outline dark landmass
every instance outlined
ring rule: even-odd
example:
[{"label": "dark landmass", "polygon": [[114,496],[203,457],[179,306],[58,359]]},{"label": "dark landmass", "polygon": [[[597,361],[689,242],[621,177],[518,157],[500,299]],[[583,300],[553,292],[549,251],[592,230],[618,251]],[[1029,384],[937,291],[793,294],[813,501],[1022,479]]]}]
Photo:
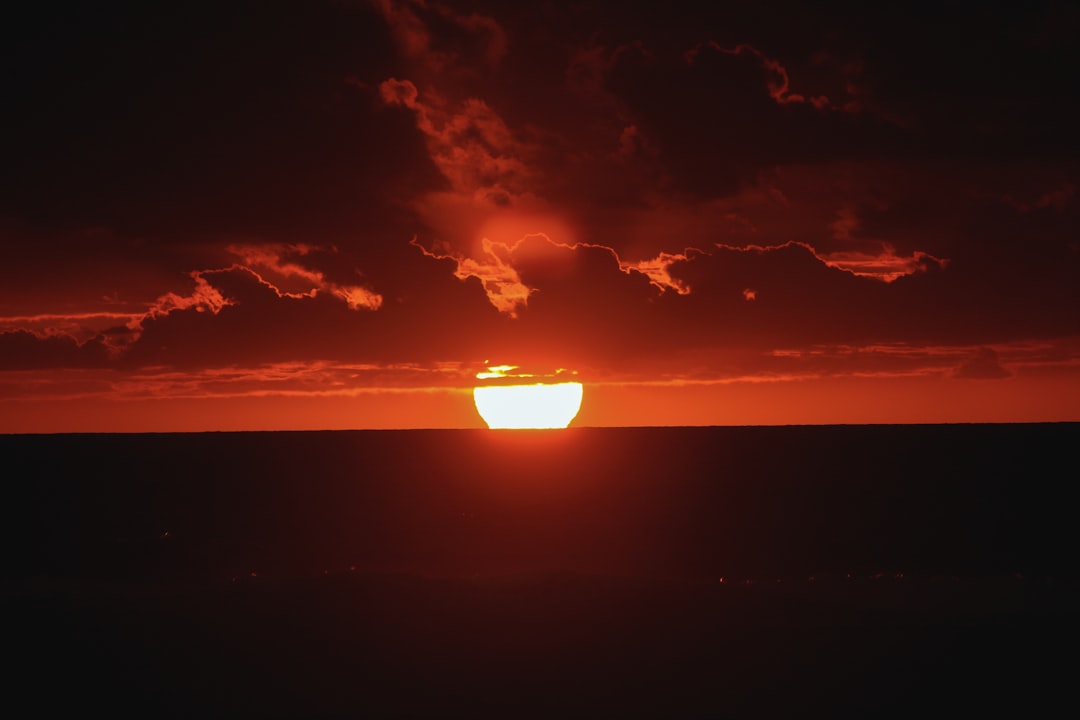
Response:
[{"label": "dark landmass", "polygon": [[88,707],[153,717],[223,716],[362,717],[455,715],[476,717],[631,716],[665,717],[742,716],[902,717],[1008,711],[1041,716],[1070,699],[1075,675],[1076,591],[1013,580],[873,580],[749,586],[693,585],[572,576],[492,581],[369,575],[333,575],[304,580],[246,581],[226,587],[146,588],[36,584],[24,590],[12,618],[26,637],[7,651],[18,663],[8,682],[45,714]]},{"label": "dark landmass", "polygon": [[1080,424],[860,427],[581,429],[555,433],[454,431],[2,436],[7,522],[5,594],[10,603],[8,705],[28,703],[41,715],[94,707],[142,717],[627,716],[887,716],[1010,711],[1042,714],[1070,700],[1077,642],[1077,528],[1070,503]]}]

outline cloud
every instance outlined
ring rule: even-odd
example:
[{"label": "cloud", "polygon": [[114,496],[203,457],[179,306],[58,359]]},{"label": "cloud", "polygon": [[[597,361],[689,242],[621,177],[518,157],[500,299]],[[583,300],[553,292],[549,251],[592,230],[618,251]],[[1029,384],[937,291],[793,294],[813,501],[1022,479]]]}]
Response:
[{"label": "cloud", "polygon": [[989,347],[980,347],[954,370],[954,377],[965,379],[1001,379],[1010,377],[1014,374],[1003,367],[995,350]]},{"label": "cloud", "polygon": [[[406,273],[408,287],[396,286],[392,296],[372,295],[368,288],[329,282],[321,271],[306,269],[290,273],[313,287],[286,292],[254,269],[241,264],[192,272],[189,291],[162,296],[133,324],[134,336],[116,362],[127,369],[150,366],[207,367],[222,365],[320,361],[401,362],[473,359],[483,354],[484,339],[498,335],[498,317],[476,278],[462,284],[448,269],[448,261],[428,257],[405,243],[413,265]],[[249,253],[249,258],[263,258],[255,265],[264,267],[282,256],[272,247],[265,256]],[[301,256],[307,261],[315,252]]]},{"label": "cloud", "polygon": [[429,250],[420,245],[414,237],[412,242],[428,257],[451,260],[457,265],[454,275],[461,280],[476,278],[480,281],[489,300],[496,309],[513,317],[517,316],[519,310],[526,305],[529,296],[534,290],[523,284],[509,257],[513,249],[502,243],[493,242],[486,238],[482,238],[481,249],[484,260],[476,260],[456,252],[446,244],[441,251],[437,249]]},{"label": "cloud", "polygon": [[426,154],[422,136],[390,114],[376,112],[376,99],[347,81],[375,83],[395,70],[393,43],[375,8],[361,2],[260,3],[196,2],[162,8],[123,3],[88,11],[69,7],[62,13],[31,9],[20,18],[21,39],[8,48],[19,71],[9,87],[11,103],[21,109],[12,120],[12,134],[0,140],[6,161],[0,175],[0,215],[31,219],[39,227],[107,227],[129,240],[134,236],[157,247],[240,236],[299,241],[338,239],[377,219],[385,202],[439,179]]},{"label": "cloud", "polygon": [[[795,206],[778,186],[762,188],[760,172],[775,162],[804,162],[806,149],[822,145],[811,136],[823,135],[842,156],[863,146],[846,120],[829,120],[833,108],[848,116],[852,108],[834,106],[825,96],[794,93],[787,67],[747,43],[726,47],[711,41],[697,44],[681,56],[654,53],[638,41],[611,49],[595,46],[575,50],[565,72],[566,111],[609,133],[604,152],[597,152],[595,131],[576,133],[553,116],[555,130],[511,126],[495,107],[475,97],[450,98],[436,90],[435,79],[423,90],[409,80],[389,78],[378,86],[384,103],[411,111],[417,128],[427,137],[430,157],[448,182],[449,190],[422,194],[411,203],[426,226],[417,233],[420,243],[456,260],[463,272],[489,282],[498,308],[513,313],[528,300],[529,288],[522,287],[504,259],[492,257],[492,242],[508,246],[527,234],[545,234],[567,244],[585,243],[607,247],[620,256],[625,268],[643,271],[660,287],[684,294],[690,291],[666,270],[687,251],[707,251],[717,240],[717,223],[750,225],[742,212],[719,209],[720,202],[739,201],[761,189],[809,236],[800,239],[829,264],[853,273],[888,281],[943,264],[947,259],[921,247],[904,252],[886,239],[855,237],[860,221],[855,207],[841,204],[832,222],[833,248],[800,216],[807,206]],[[495,216],[513,214],[534,216],[537,222],[496,239],[483,231]],[[740,106],[738,118],[755,117],[755,125],[732,128],[725,118],[709,118],[709,114]],[[791,151],[740,160],[747,147],[773,154],[791,136],[798,138]],[[793,241],[790,235],[764,239],[760,234],[745,239],[749,247]],[[703,194],[680,182],[679,178],[725,184]],[[739,140],[739,131],[768,142],[748,143]],[[686,105],[706,96],[709,111]],[[634,98],[644,87],[651,97],[638,105]],[[805,105],[811,115],[791,114],[797,105]],[[778,127],[761,126],[761,118],[775,118]],[[687,175],[681,157],[696,167]],[[613,114],[617,120],[598,121],[605,114]],[[726,86],[735,96],[721,98]],[[560,152],[544,152],[547,143]]]},{"label": "cloud", "polygon": [[47,368],[74,368],[101,367],[108,365],[111,359],[110,350],[103,337],[99,336],[80,343],[69,335],[40,335],[24,330],[18,330],[9,332],[0,332],[0,370],[33,370]]},{"label": "cloud", "polygon": [[1023,213],[1027,213],[1037,209],[1053,208],[1059,211],[1064,211],[1076,192],[1078,186],[1070,182],[1065,182],[1060,186],[1041,194],[1031,201],[1017,200],[1011,194],[1007,194],[1003,197],[1004,201]]},{"label": "cloud", "polygon": [[662,251],[654,258],[619,264],[624,268],[645,274],[655,286],[662,290],[671,290],[678,294],[683,295],[689,294],[691,290],[687,284],[678,278],[672,276],[669,270],[673,264],[688,261],[691,255],[702,251],[687,247],[682,253],[670,253]]},{"label": "cloud", "polygon": [[886,243],[879,253],[854,251],[848,252],[838,251],[818,256],[828,265],[850,272],[855,275],[877,279],[886,282],[891,282],[899,278],[919,272],[924,272],[932,267],[940,269],[946,265],[947,259],[938,258],[926,253],[917,251],[908,257],[899,257],[891,246]]},{"label": "cloud", "polygon": [[148,309],[147,316],[150,319],[168,315],[174,311],[191,309],[198,313],[207,312],[216,314],[226,307],[235,304],[235,300],[222,294],[220,290],[208,282],[206,275],[213,274],[214,271],[192,271],[191,276],[195,282],[195,286],[191,294],[182,296],[175,293],[168,293],[159,297],[155,303]]},{"label": "cloud", "polygon": [[119,328],[138,321],[144,312],[103,312],[65,313],[40,313],[32,315],[0,317],[0,332],[10,332],[25,331],[40,337],[62,336],[71,338],[79,343],[107,334],[115,334]]},{"label": "cloud", "polygon": [[414,70],[427,75],[468,75],[481,66],[488,70],[497,68],[507,52],[507,36],[496,19],[475,12],[459,13],[443,3],[420,0],[370,0],[391,30],[399,53],[412,64]]},{"label": "cloud", "polygon": [[[524,283],[518,268],[523,268],[528,277],[534,277],[541,283],[552,279],[549,274],[554,266],[561,265],[564,270],[557,275],[564,275],[566,269],[580,263],[579,259],[567,256],[588,253],[598,253],[598,257],[614,261],[614,266],[624,273],[645,276],[657,290],[685,294],[690,292],[689,287],[679,279],[671,276],[668,269],[674,263],[687,260],[690,254],[698,252],[691,248],[682,253],[661,253],[655,258],[637,261],[623,261],[613,249],[602,245],[586,243],[567,243],[554,240],[545,233],[525,233],[513,242],[493,241],[485,237],[480,241],[484,260],[477,260],[456,252],[445,243],[441,249],[427,250],[414,239],[413,243],[428,257],[452,260],[458,265],[454,275],[460,279],[474,277],[480,280],[491,303],[498,310],[516,318],[528,304],[529,297],[539,289]],[[561,255],[562,259],[556,262],[552,260]]]},{"label": "cloud", "polygon": [[680,57],[629,47],[618,55],[604,79],[604,86],[657,153],[676,189],[700,199],[730,196],[761,171],[777,164],[813,162],[860,155],[875,147],[889,147],[895,142],[896,130],[872,115],[844,111],[833,112],[833,103],[823,95],[806,95],[793,91],[788,71],[782,63],[746,43],[729,47],[710,41],[694,45]]},{"label": "cloud", "polygon": [[[191,273],[187,291],[162,294],[112,344],[123,353],[114,361],[128,368],[158,364],[185,367],[303,361],[401,362],[498,358],[516,363],[537,353],[555,363],[560,352],[596,369],[612,363],[653,365],[710,348],[725,352],[748,347],[759,353],[800,344],[944,341],[995,342],[1027,325],[1039,302],[1026,309],[1009,303],[1025,299],[1005,294],[970,268],[912,257],[923,264],[915,275],[902,274],[890,283],[879,282],[888,266],[861,273],[804,243],[792,242],[771,246],[714,244],[710,251],[689,249],[640,261],[625,261],[614,249],[600,244],[561,241],[538,232],[507,241],[482,240],[480,254],[471,256],[447,244],[427,246],[418,239],[401,244],[412,253],[398,268],[409,284],[374,302],[367,288],[328,280],[321,268],[339,262],[340,254],[310,246],[230,246],[232,256],[245,262]],[[1055,326],[1043,315],[1044,336],[1069,332],[1070,315],[1064,307]],[[988,311],[1010,319],[991,327],[977,321]],[[956,282],[968,283],[965,302],[958,304],[951,288]]]},{"label": "cloud", "polygon": [[513,135],[501,118],[483,101],[473,98],[466,99],[456,107],[448,108],[424,100],[413,82],[391,78],[379,84],[380,97],[389,105],[405,107],[415,112],[417,127],[427,136],[432,159],[455,191],[499,205],[511,204],[513,196],[523,192],[531,171],[524,158],[529,149]]},{"label": "cloud", "polygon": [[[714,41],[708,41],[689,50],[683,55],[688,64],[694,64],[703,49],[708,48],[724,54],[738,56],[745,53],[756,58],[769,75],[766,85],[769,94],[776,103],[783,105],[794,103],[808,103],[819,110],[835,107],[826,95],[807,97],[802,94],[791,92],[788,70],[778,60],[765,56],[759,49],[747,44],[740,44],[730,48],[724,47]],[[854,108],[846,104],[839,109],[850,110]]]},{"label": "cloud", "polygon": [[327,294],[315,289],[306,293],[283,292],[251,269],[240,264],[224,268],[192,272],[195,287],[189,296],[170,294],[162,297],[137,324],[138,336],[123,358],[126,365],[183,365],[217,363],[258,363],[260,358],[275,362],[316,357],[333,345],[332,336],[318,337],[314,331],[331,332],[348,326],[344,318],[372,301],[364,295],[350,297],[345,289],[335,287]]},{"label": "cloud", "polygon": [[[304,295],[313,296],[320,292],[332,294],[344,300],[351,309],[379,310],[383,301],[382,296],[369,287],[357,284],[339,284],[328,279],[322,271],[304,265],[301,261],[307,256],[321,249],[306,245],[265,244],[256,246],[248,245],[231,245],[228,250],[242,259],[243,266],[259,274],[260,278],[273,285],[280,294],[293,296]],[[306,290],[293,293],[282,289],[283,284],[297,280],[307,286]],[[338,254],[332,249],[332,254]]]}]

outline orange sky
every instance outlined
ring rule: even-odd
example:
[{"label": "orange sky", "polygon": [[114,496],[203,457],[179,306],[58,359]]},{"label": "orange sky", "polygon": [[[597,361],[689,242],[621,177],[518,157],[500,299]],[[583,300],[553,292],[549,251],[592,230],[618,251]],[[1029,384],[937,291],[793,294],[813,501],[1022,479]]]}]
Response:
[{"label": "orange sky", "polygon": [[840,13],[777,2],[699,10],[698,5],[551,1],[527,10],[501,3],[376,0],[356,3],[222,3],[104,10],[77,6],[25,16],[6,45],[15,123],[5,136],[0,203],[0,432],[482,427],[469,396],[476,374],[491,363],[574,370],[586,388],[578,425],[644,425],[1080,421],[1080,187],[1075,37],[1080,15],[1049,2],[1006,13],[862,9]]}]

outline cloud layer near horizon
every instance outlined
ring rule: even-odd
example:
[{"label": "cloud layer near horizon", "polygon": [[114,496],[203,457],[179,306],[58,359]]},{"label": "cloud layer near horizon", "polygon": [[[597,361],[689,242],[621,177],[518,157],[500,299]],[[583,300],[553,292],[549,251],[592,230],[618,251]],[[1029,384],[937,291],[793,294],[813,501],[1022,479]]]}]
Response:
[{"label": "cloud layer near horizon", "polygon": [[702,14],[645,4],[549,3],[530,13],[499,4],[378,0],[366,3],[195,3],[173,8],[77,6],[26,18],[6,42],[15,112],[0,196],[0,369],[37,378],[21,392],[17,375],[3,384],[8,397],[47,392],[50,371],[101,371],[97,392],[116,392],[149,373],[206,374],[247,367],[246,382],[290,368],[355,388],[463,387],[486,361],[573,368],[596,380],[646,382],[894,374],[1000,381],[1051,367],[1076,384],[1080,330],[1078,104],[1069,69],[1080,59],[1067,28],[1080,29],[1080,16],[1052,3],[1002,17],[985,8],[978,38],[967,19],[928,10],[831,12],[775,4],[763,9],[714,8]]}]

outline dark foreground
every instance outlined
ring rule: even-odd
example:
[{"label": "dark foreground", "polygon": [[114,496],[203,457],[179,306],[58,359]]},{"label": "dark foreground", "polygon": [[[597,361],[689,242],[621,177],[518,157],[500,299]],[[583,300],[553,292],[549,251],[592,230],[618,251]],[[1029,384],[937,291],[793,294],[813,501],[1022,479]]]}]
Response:
[{"label": "dark foreground", "polygon": [[1041,715],[1072,698],[1078,630],[1077,533],[1070,497],[1080,430],[1077,425],[1007,426],[584,430],[556,433],[417,432],[0,437],[8,467],[24,467],[6,480],[7,550],[7,705],[44,715],[93,709],[139,717],[630,716],[878,717],[1009,711]]}]

